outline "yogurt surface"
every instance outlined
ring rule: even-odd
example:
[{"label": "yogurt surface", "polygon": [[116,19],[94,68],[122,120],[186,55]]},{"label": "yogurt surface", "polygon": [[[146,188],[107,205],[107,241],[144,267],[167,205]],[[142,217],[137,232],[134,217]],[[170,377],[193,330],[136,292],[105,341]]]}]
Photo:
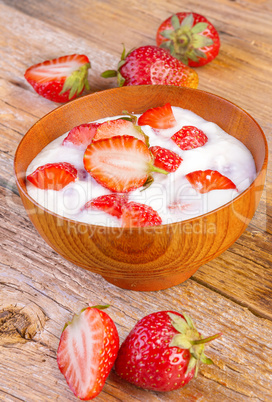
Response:
[{"label": "yogurt surface", "polygon": [[[249,186],[256,177],[256,170],[254,160],[250,152],[240,141],[229,135],[214,123],[205,120],[191,111],[172,106],[177,125],[173,128],[161,130],[155,130],[148,126],[140,126],[149,139],[150,146],[158,146],[172,150],[184,160],[175,172],[165,175],[158,173],[153,173],[154,181],[149,188],[143,189],[143,187],[128,193],[129,200],[145,204],[152,207],[162,217],[162,224],[167,224],[192,218],[209,212],[223,205],[232,200]],[[27,190],[30,196],[43,207],[57,214],[77,221],[105,226],[121,226],[120,220],[104,212],[87,209],[82,209],[86,202],[101,195],[111,194],[111,191],[98,184],[84,168],[83,161],[84,150],[79,149],[71,144],[67,145],[61,145],[68,132],[50,143],[38,154],[28,167],[27,176],[39,167],[48,163],[67,162],[72,164],[78,171],[78,179],[59,191],[39,189],[27,180]],[[207,193],[201,194],[194,189],[184,175],[194,171],[208,169],[215,170],[227,177],[236,185],[237,189],[213,190]],[[207,143],[201,147],[184,151],[179,148],[170,137],[186,125],[195,126],[204,132],[208,138]],[[116,116],[96,121],[102,122],[125,116]]]}]

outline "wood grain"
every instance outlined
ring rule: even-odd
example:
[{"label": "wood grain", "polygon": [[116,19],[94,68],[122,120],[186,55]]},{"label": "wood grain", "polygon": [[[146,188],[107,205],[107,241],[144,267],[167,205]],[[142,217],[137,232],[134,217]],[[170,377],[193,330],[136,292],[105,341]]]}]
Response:
[{"label": "wood grain", "polygon": [[[31,339],[20,338],[18,343],[6,342],[0,346],[0,401],[76,401],[56,366],[56,351],[63,324],[84,306],[108,302],[111,306],[108,312],[115,321],[122,340],[141,316],[157,310],[172,308],[190,313],[204,336],[222,330],[223,337],[207,347],[207,353],[215,362],[214,366],[202,367],[199,377],[182,390],[164,394],[148,392],[125,383],[112,372],[102,392],[95,400],[102,401],[215,401],[271,401],[272,385],[271,349],[272,295],[272,187],[271,148],[272,50],[271,35],[272,2],[268,0],[216,0],[208,2],[194,0],[188,3],[156,1],[129,0],[125,5],[120,1],[102,1],[64,0],[56,5],[54,1],[20,0],[0,0],[0,137],[0,188],[1,192],[0,227],[0,311],[16,307],[40,313],[30,317],[38,330]],[[155,32],[161,21],[173,13],[182,10],[200,12],[218,27],[221,40],[220,54],[213,62],[197,70],[199,77],[199,88],[226,98],[242,107],[256,119],[266,134],[270,152],[265,191],[254,217],[244,234],[223,254],[201,267],[193,277],[181,285],[158,292],[132,292],[118,289],[101,278],[66,261],[47,246],[39,236],[26,215],[16,189],[13,170],[13,157],[20,139],[35,122],[58,105],[38,96],[23,78],[24,71],[32,64],[61,55],[77,52],[88,54],[93,65],[88,78],[93,92],[116,86],[115,79],[105,80],[100,77],[101,71],[116,67],[124,41],[127,49],[146,44],[155,44]],[[36,317],[44,317],[43,325],[38,329]]]}]

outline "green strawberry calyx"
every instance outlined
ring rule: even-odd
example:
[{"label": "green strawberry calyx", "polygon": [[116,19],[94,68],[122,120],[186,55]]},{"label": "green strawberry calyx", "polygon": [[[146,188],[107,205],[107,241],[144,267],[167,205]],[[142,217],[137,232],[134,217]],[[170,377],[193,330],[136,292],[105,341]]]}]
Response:
[{"label": "green strawberry calyx", "polygon": [[101,310],[105,309],[111,306],[107,304],[108,305],[98,305],[86,307],[80,310],[80,311],[78,314],[74,314],[74,315],[71,321],[66,322],[62,331],[62,332],[68,327],[66,326],[72,325],[76,325],[77,321],[78,321],[81,314],[82,313],[87,309],[89,308],[93,308]]},{"label": "green strawberry calyx", "polygon": [[69,100],[73,98],[75,94],[77,97],[83,90],[84,88],[88,90],[90,90],[90,88],[89,83],[87,78],[88,76],[88,70],[91,66],[90,63],[86,63],[83,65],[78,69],[72,72],[72,74],[66,78],[62,90],[59,95],[61,95],[68,91],[69,91]]},{"label": "green strawberry calyx", "polygon": [[130,53],[134,50],[134,48],[132,49],[127,53],[126,52],[124,44],[123,45],[123,49],[120,60],[117,66],[117,70],[107,70],[102,73],[101,72],[101,77],[106,78],[117,77],[118,86],[121,87],[123,86],[125,82],[125,78],[122,75],[120,71],[120,68],[126,63],[126,59]]},{"label": "green strawberry calyx", "polygon": [[199,58],[207,58],[206,54],[201,49],[205,47],[213,46],[213,40],[203,34],[209,25],[204,22],[200,22],[194,25],[194,18],[192,14],[190,14],[180,23],[177,15],[172,15],[171,21],[172,29],[168,29],[160,32],[160,35],[168,40],[161,43],[160,47],[164,48],[170,52],[175,57],[188,66],[188,59],[198,62]]},{"label": "green strawberry calyx", "polygon": [[175,335],[169,345],[170,347],[175,346],[184,349],[188,349],[190,353],[190,358],[186,373],[187,374],[195,368],[194,376],[196,377],[198,372],[200,362],[207,364],[213,364],[213,361],[204,355],[205,344],[221,336],[222,332],[209,337],[205,338],[198,332],[191,318],[187,314],[183,313],[184,320],[181,316],[172,313],[168,313],[170,319],[173,326],[179,333]]}]

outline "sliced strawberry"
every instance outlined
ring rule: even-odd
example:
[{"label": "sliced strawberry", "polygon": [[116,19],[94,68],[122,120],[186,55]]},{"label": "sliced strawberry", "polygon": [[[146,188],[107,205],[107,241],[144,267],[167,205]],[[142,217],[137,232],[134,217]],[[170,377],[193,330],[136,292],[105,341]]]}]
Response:
[{"label": "sliced strawberry", "polygon": [[41,63],[32,66],[27,69],[24,76],[38,94],[50,100],[61,103],[66,102],[80,95],[85,88],[89,90],[89,84],[87,79],[90,62],[87,56],[76,54],[64,56],[51,60],[47,60]]},{"label": "sliced strawberry", "polygon": [[203,171],[199,170],[190,173],[185,176],[191,184],[194,188],[194,189],[200,193],[206,193],[213,190],[226,189],[236,189],[236,185],[228,178],[217,171],[211,170],[207,170]]},{"label": "sliced strawberry", "polygon": [[62,145],[73,145],[83,149],[86,149],[87,147],[92,141],[97,131],[97,128],[102,124],[100,123],[86,123],[88,124],[83,124],[75,127],[69,132],[67,136],[63,141]]},{"label": "sliced strawberry", "polygon": [[141,227],[150,226],[161,225],[162,220],[158,213],[154,209],[147,205],[135,202],[129,202],[123,206],[121,220],[122,218],[122,227]]},{"label": "sliced strawberry", "polygon": [[179,131],[174,134],[171,138],[182,150],[188,150],[199,147],[203,146],[208,140],[208,138],[205,133],[201,130],[194,126],[183,126]]},{"label": "sliced strawberry", "polygon": [[122,214],[122,207],[127,203],[128,199],[129,198],[125,195],[115,194],[110,194],[106,195],[103,195],[89,201],[85,204],[84,209],[100,210],[118,218],[120,218]]},{"label": "sliced strawberry", "polygon": [[95,141],[90,144],[85,152],[83,160],[85,168],[98,183],[114,192],[118,192],[123,193],[131,191],[142,186],[146,181],[152,171],[163,173],[168,173],[161,169],[154,167],[152,163],[152,157],[148,148],[143,141],[136,139],[135,137],[123,135]]},{"label": "sliced strawberry", "polygon": [[112,120],[102,123],[98,129],[93,141],[109,138],[116,136],[120,136],[125,135],[132,136],[141,140],[145,143],[145,135],[140,127],[135,125],[130,121],[122,119],[118,119],[116,120]]},{"label": "sliced strawberry", "polygon": [[67,323],[62,333],[57,353],[57,361],[60,371],[64,376],[70,388],[76,396],[82,400],[87,400],[92,399],[100,393],[110,372],[116,358],[119,347],[119,339],[117,330],[115,325],[111,318],[104,312],[99,309],[107,306],[99,306],[95,307],[88,307],[73,317],[72,321]]},{"label": "sliced strawberry", "polygon": [[182,162],[182,158],[174,152],[168,149],[160,147],[161,146],[154,146],[149,148],[151,152],[155,158],[154,163],[154,165],[167,171],[168,172],[175,172],[178,168]]},{"label": "sliced strawberry", "polygon": [[37,187],[41,189],[50,189],[58,191],[67,186],[70,182],[74,182],[77,177],[77,170],[74,166],[69,163],[65,162],[59,163],[52,163],[46,164],[37,168],[34,172],[27,176],[27,180],[28,180]]},{"label": "sliced strawberry", "polygon": [[165,129],[169,128],[174,127],[177,123],[172,110],[170,103],[168,103],[161,107],[157,107],[150,109],[149,109],[140,116],[138,120],[138,124],[141,126],[144,125],[148,125],[152,127],[152,128],[161,129]]}]

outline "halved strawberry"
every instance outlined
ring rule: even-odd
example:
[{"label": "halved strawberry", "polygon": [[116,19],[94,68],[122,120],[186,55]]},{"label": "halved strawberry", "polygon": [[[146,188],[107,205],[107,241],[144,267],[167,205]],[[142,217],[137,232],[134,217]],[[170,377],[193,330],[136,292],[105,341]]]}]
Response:
[{"label": "halved strawberry", "polygon": [[142,227],[160,225],[162,224],[162,220],[158,213],[151,207],[144,204],[139,203],[131,201],[123,206],[122,210],[122,214],[121,218],[123,227]]},{"label": "halved strawberry", "polygon": [[192,172],[186,175],[186,177],[191,184],[194,188],[194,189],[200,193],[206,193],[213,190],[226,189],[236,189],[236,185],[228,178],[217,171],[208,169],[204,171],[200,170]]},{"label": "halved strawberry", "polygon": [[188,150],[203,146],[208,140],[208,138],[205,133],[201,130],[194,126],[183,126],[179,131],[174,134],[171,138],[182,150]]},{"label": "halved strawberry", "polygon": [[61,336],[57,352],[57,361],[60,371],[64,376],[70,388],[77,397],[82,400],[89,400],[95,398],[101,391],[116,359],[119,347],[119,336],[115,325],[111,318],[104,312],[100,309],[108,306],[97,306],[84,309],[78,314],[74,316],[71,322],[68,322],[65,326]]},{"label": "halved strawberry", "polygon": [[27,80],[38,94],[50,100],[61,103],[66,102],[80,95],[85,88],[89,90],[89,84],[87,79],[90,62],[86,55],[73,54],[46,61],[32,66],[27,69],[24,75]]},{"label": "halved strawberry", "polygon": [[75,181],[77,177],[77,170],[74,166],[69,163],[65,162],[59,163],[52,163],[46,164],[37,168],[34,172],[27,176],[27,180],[28,180],[38,188],[47,190],[48,189],[59,191],[70,183]]},{"label": "halved strawberry", "polygon": [[95,141],[112,137],[126,135],[135,137],[144,142],[146,142],[145,135],[140,127],[135,125],[131,121],[122,119],[118,119],[116,120],[112,120],[102,123],[98,129],[96,134],[93,140]]},{"label": "halved strawberry", "polygon": [[89,201],[85,204],[84,209],[100,210],[118,218],[120,218],[122,214],[122,207],[127,203],[128,199],[127,195],[121,194],[110,194],[106,195],[103,195]]},{"label": "halved strawberry", "polygon": [[157,107],[149,109],[140,116],[138,120],[138,125],[142,126],[143,125],[148,125],[152,127],[152,128],[161,129],[165,129],[169,128],[174,127],[177,123],[172,110],[170,103],[168,103],[161,107]]},{"label": "halved strawberry", "polygon": [[92,142],[93,138],[97,132],[97,128],[102,124],[100,123],[88,123],[86,124],[82,124],[73,128],[68,134],[66,138],[63,141],[62,145],[73,145],[83,149],[86,149],[88,145]]},{"label": "halved strawberry", "polygon": [[85,152],[83,160],[85,168],[98,183],[114,192],[118,192],[123,193],[131,191],[142,186],[146,181],[152,171],[168,174],[163,170],[153,166],[151,153],[143,141],[131,136],[122,135],[124,136],[117,136],[92,142],[88,147]]},{"label": "halved strawberry", "polygon": [[167,171],[168,172],[175,172],[178,168],[182,162],[182,158],[177,154],[169,149],[163,148],[159,146],[153,146],[149,148],[151,152],[155,158],[154,161],[154,165]]}]

